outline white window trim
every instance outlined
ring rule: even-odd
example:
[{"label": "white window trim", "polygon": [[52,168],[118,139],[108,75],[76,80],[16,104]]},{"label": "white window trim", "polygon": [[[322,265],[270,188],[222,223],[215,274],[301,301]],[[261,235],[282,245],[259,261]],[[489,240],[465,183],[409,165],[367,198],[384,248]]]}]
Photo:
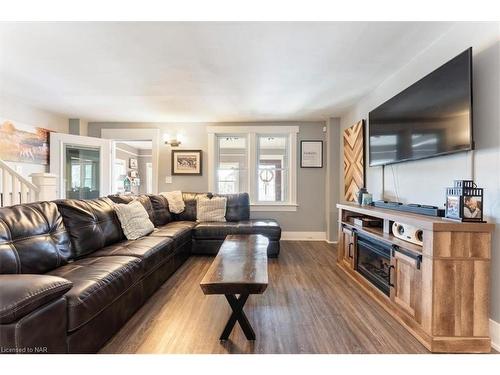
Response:
[{"label": "white window trim", "polygon": [[[248,175],[248,186],[247,191],[249,192],[251,201],[251,211],[296,211],[298,206],[297,201],[297,135],[299,131],[299,126],[268,126],[263,125],[259,126],[207,126],[208,138],[208,185],[210,191],[216,191],[215,181],[216,155],[216,135],[245,134],[248,138],[248,169],[250,172]],[[256,170],[256,142],[257,134],[289,135],[289,201],[285,202],[257,202],[253,199],[257,197],[256,186],[256,175],[251,172]]]}]

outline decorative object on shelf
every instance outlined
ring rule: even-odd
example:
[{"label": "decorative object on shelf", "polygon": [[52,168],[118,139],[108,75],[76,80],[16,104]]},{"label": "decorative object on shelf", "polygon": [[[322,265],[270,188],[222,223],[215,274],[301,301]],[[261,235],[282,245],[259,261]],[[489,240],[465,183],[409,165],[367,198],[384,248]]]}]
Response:
[{"label": "decorative object on shelf", "polygon": [[300,160],[300,164],[301,168],[323,168],[323,141],[319,140],[320,141],[308,140],[304,140],[300,142],[301,155]]},{"label": "decorative object on shelf", "polygon": [[126,176],[124,179],[123,183],[124,187],[124,192],[131,192],[132,182],[130,178],[131,177]]},{"label": "decorative object on shelf", "polygon": [[354,125],[344,130],[343,139],[344,169],[344,199],[347,201],[356,201],[356,192],[365,186],[365,149],[364,145],[365,131],[364,120],[360,120]]},{"label": "decorative object on shelf", "polygon": [[355,194],[356,201],[360,206],[362,203],[363,194],[368,193],[367,189],[365,187],[361,187]]},{"label": "decorative object on shelf", "polygon": [[129,161],[129,168],[133,169],[137,169],[138,167],[138,160],[135,158],[130,158]]},{"label": "decorative object on shelf", "polygon": [[172,150],[171,157],[171,165],[172,175],[202,175],[202,150]]},{"label": "decorative object on shelf", "polygon": [[10,120],[0,119],[0,159],[7,161],[32,163],[45,165],[49,165],[49,136],[50,130],[42,128],[11,121]]},{"label": "decorative object on shelf", "polygon": [[360,217],[354,217],[353,220],[353,224],[357,226],[366,227],[382,227],[383,225],[383,220],[378,218]]},{"label": "decorative object on shelf", "polygon": [[454,186],[446,189],[446,218],[464,222],[483,222],[483,189],[477,187],[475,183],[471,180],[454,180]]},{"label": "decorative object on shelf", "polygon": [[368,206],[372,205],[373,201],[372,194],[368,193],[363,193],[362,196],[362,200],[361,205],[364,206]]}]

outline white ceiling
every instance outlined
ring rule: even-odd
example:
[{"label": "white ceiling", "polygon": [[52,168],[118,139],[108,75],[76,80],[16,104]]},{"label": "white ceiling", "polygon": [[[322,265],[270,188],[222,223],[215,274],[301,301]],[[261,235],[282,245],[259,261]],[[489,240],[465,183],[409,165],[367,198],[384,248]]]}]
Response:
[{"label": "white ceiling", "polygon": [[159,22],[154,23],[0,23],[0,94],[55,112],[92,121],[157,121],[161,122],[214,121],[321,120],[339,114],[407,63],[451,27],[452,23],[392,22],[266,23],[178,23]]}]

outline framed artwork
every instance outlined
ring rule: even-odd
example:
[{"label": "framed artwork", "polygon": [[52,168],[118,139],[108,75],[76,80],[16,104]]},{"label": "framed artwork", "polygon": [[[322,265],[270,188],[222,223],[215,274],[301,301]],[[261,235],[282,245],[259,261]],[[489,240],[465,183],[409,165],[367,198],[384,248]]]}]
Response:
[{"label": "framed artwork", "polygon": [[363,187],[365,187],[365,144],[364,140],[365,134],[365,124],[364,120],[361,120],[352,126],[344,130],[343,137],[344,174],[344,199],[347,201],[356,201],[356,193]]},{"label": "framed artwork", "polygon": [[137,169],[138,167],[138,160],[135,158],[130,158],[129,161],[129,168],[132,169]]},{"label": "framed artwork", "polygon": [[172,150],[171,157],[171,169],[172,175],[202,175],[202,150]]},{"label": "framed artwork", "polygon": [[308,140],[303,140],[300,144],[300,164],[301,168],[323,168],[323,141],[319,140],[320,141]]},{"label": "framed artwork", "polygon": [[50,130],[43,128],[24,124],[4,119],[0,119],[0,158],[6,161],[21,162],[45,165],[49,165],[49,136]]}]

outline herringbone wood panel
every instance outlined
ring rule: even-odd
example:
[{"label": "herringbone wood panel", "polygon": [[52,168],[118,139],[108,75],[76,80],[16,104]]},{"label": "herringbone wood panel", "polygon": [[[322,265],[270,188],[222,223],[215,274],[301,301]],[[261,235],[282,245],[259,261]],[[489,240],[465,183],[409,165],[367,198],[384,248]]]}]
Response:
[{"label": "herringbone wood panel", "polygon": [[344,130],[343,140],[344,166],[344,199],[347,201],[355,201],[356,197],[355,194],[360,188],[364,186],[365,181],[364,176],[364,120],[360,120],[358,123]]}]

